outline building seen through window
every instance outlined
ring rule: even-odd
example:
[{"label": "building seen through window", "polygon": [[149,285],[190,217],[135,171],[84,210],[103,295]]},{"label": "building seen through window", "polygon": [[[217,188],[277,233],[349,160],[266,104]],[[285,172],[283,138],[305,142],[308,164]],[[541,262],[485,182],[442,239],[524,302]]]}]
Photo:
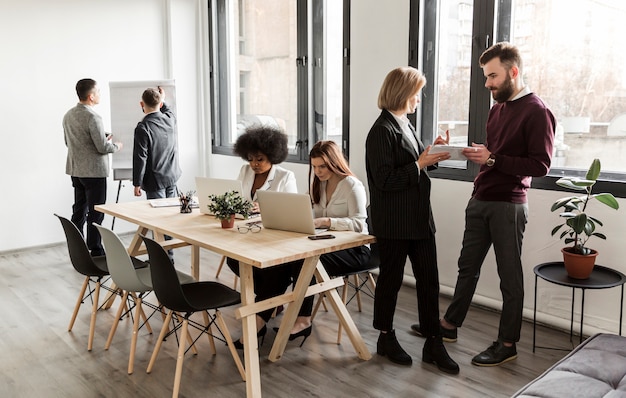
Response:
[{"label": "building seen through window", "polygon": [[290,161],[305,161],[309,145],[320,139],[331,139],[343,146],[344,127],[342,113],[345,86],[344,77],[344,1],[304,0],[215,0],[210,14],[212,53],[213,152],[231,153],[231,146],[239,135],[251,124],[268,124],[282,127],[289,137]]},{"label": "building seen through window", "polygon": [[[622,182],[626,181],[626,163],[622,160],[626,154],[626,75],[621,73],[626,53],[626,2],[619,0],[509,0],[493,2],[494,14],[492,20],[476,21],[481,16],[476,8],[488,2],[465,0],[440,0],[429,4],[437,4],[438,28],[430,37],[426,34],[426,52],[429,45],[434,45],[436,57],[435,67],[430,71],[426,70],[429,83],[436,85],[436,94],[422,102],[433,101],[437,127],[429,131],[450,130],[453,144],[463,145],[484,141],[483,126],[469,124],[478,106],[472,103],[479,93],[469,93],[481,87],[471,85],[471,72],[483,74],[478,64],[476,41],[510,41],[520,49],[524,63],[523,74],[525,83],[550,106],[558,122],[551,176],[569,174],[577,170],[586,170],[594,158],[601,158],[603,175]],[[446,162],[448,167],[465,169],[465,162]],[[426,28],[434,31],[436,25],[425,21]],[[486,113],[490,104],[486,102],[481,112]],[[485,49],[488,43],[480,43],[480,48]],[[484,34],[477,33],[476,29],[483,29]]]}]

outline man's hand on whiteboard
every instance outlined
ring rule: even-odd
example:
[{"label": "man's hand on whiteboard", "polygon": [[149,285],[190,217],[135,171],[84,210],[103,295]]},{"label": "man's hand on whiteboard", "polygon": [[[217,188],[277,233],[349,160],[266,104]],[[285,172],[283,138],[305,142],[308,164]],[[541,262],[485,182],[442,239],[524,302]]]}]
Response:
[{"label": "man's hand on whiteboard", "polygon": [[165,93],[164,89],[160,86],[157,86],[159,92],[161,96],[161,102],[164,102],[165,98]]},{"label": "man's hand on whiteboard", "polygon": [[135,186],[134,189],[134,196],[138,196],[137,197],[141,196],[141,188],[139,186]]}]

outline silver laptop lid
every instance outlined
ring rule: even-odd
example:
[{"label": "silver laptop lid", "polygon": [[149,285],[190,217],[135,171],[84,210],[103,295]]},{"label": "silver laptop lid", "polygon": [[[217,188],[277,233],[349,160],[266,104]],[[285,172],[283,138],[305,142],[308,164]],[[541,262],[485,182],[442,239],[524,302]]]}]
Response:
[{"label": "silver laptop lid", "polygon": [[316,229],[313,220],[313,215],[310,196],[307,194],[290,193],[258,190],[256,193],[260,208],[262,223],[265,228],[282,230],[302,233],[312,235],[325,231],[327,229]]},{"label": "silver laptop lid", "polygon": [[[198,198],[199,209],[202,214],[214,215],[207,209],[210,202],[209,197],[211,195],[221,195],[230,191],[236,191],[243,195],[242,192],[242,184],[240,180],[223,179],[203,177],[195,177],[196,185],[196,191]],[[243,218],[242,216],[237,218]]]}]

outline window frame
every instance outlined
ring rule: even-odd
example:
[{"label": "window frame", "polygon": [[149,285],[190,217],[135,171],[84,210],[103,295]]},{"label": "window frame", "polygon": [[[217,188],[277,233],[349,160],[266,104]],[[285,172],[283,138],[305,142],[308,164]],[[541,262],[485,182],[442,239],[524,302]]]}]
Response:
[{"label": "window frame", "polygon": [[[315,80],[313,60],[324,57],[324,32],[312,28],[313,23],[311,15],[318,12],[325,17],[324,6],[328,0],[295,0],[297,5],[297,29],[298,35],[296,39],[297,55],[293,62],[297,65],[297,130],[296,153],[288,155],[286,161],[294,163],[308,163],[308,154],[311,146],[319,140],[325,138],[325,133],[319,134],[316,129],[314,98],[316,88],[322,91],[322,95],[327,95],[323,85],[323,79]],[[231,114],[232,91],[228,86],[229,78],[217,59],[227,59],[225,39],[228,30],[227,19],[224,17],[229,0],[208,0],[208,17],[209,62],[210,66],[209,77],[210,100],[211,152],[217,154],[234,156],[231,144],[226,144],[225,140],[230,132],[224,127]],[[349,92],[350,72],[350,0],[342,0],[343,8],[342,45],[343,52],[342,57],[341,87],[342,95],[342,124],[341,145],[345,156],[349,157],[349,134],[350,122],[349,118],[350,100]],[[321,55],[313,53],[315,47],[313,41],[321,42]]]},{"label": "window frame", "polygon": [[[510,41],[511,17],[514,0],[473,0],[472,64],[470,80],[470,108],[468,114],[468,142],[484,142],[486,134],[485,127],[491,103],[489,91],[484,89],[484,78],[478,60],[483,51],[495,42]],[[422,90],[423,96],[419,123],[414,115],[412,121],[420,126],[420,131],[434,131],[436,124],[436,77],[437,69],[436,60],[438,25],[438,0],[410,0],[409,56],[409,65],[421,69],[430,83]],[[532,179],[532,188],[559,191],[566,191],[557,185],[555,181],[564,176],[584,176],[587,170],[577,169],[576,170],[553,167],[547,176]],[[463,181],[473,181],[479,170],[479,166],[467,161],[467,168],[456,168],[442,165],[430,173],[431,177]],[[626,198],[626,175],[621,173],[611,173],[603,172],[595,187],[596,191],[609,192],[617,197]],[[433,137],[421,136],[425,145],[432,144]],[[497,15],[497,20],[493,17]]]}]

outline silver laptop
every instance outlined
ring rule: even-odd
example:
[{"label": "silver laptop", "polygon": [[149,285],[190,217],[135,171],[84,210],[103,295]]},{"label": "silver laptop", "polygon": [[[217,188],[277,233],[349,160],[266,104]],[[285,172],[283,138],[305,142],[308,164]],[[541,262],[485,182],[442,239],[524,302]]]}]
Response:
[{"label": "silver laptop", "polygon": [[[230,191],[236,191],[242,194],[242,184],[240,180],[223,179],[203,177],[195,177],[196,185],[196,192],[198,199],[198,205],[201,213],[209,215],[213,215],[208,208],[210,202],[209,195],[221,195]],[[242,219],[245,217],[238,214],[235,218]]]},{"label": "silver laptop", "polygon": [[324,232],[328,229],[316,229],[314,225],[312,208],[310,196],[307,194],[302,194],[268,191],[257,191],[256,194],[260,208],[262,223],[265,228],[282,230],[302,233],[312,235]]}]

